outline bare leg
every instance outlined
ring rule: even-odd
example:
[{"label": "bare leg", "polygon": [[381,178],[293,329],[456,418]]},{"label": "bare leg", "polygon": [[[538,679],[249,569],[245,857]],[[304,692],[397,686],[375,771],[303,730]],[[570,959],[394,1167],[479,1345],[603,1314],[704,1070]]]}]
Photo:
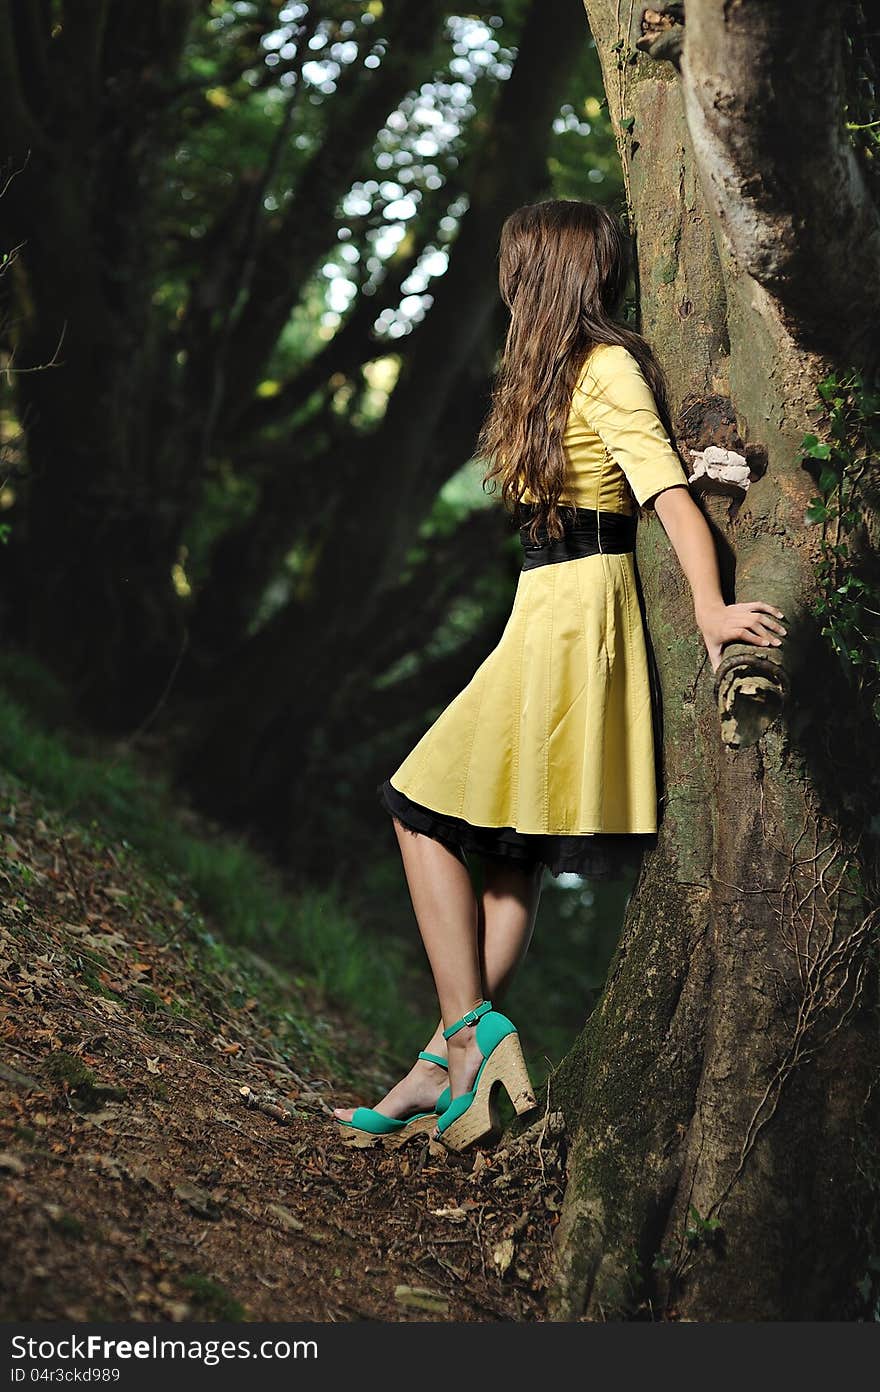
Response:
[{"label": "bare leg", "polygon": [[[410,830],[393,818],[412,903],[433,976],[444,1018],[453,1021],[482,1000],[481,964],[477,938],[478,906],[469,870],[456,855],[435,838]],[[376,1106],[385,1116],[404,1116],[420,1110],[431,1111],[447,1079],[445,1069],[421,1060]],[[460,1081],[457,1056],[455,1067],[450,1060],[450,1086],[457,1082],[459,1092],[471,1085]],[[339,1108],[334,1113],[341,1120],[351,1120],[352,1110]],[[448,1051],[441,1035],[440,1045],[432,1051],[447,1057]]]},{"label": "bare leg", "polygon": [[[540,866],[532,873],[487,857],[484,862],[483,890],[478,903],[467,868],[440,843],[403,827],[394,819],[412,900],[434,976],[444,1018],[451,1023],[485,996],[498,1005],[526,952],[532,935],[540,896],[543,872]],[[376,1106],[388,1116],[404,1116],[418,1110],[430,1110],[447,1081],[444,1069],[420,1059],[403,1079]],[[451,1051],[442,1036],[442,1020],[424,1048],[443,1057],[450,1055],[449,1085],[454,1096],[470,1087],[480,1059],[470,1027],[454,1037]],[[352,1109],[334,1109],[340,1120],[351,1120]],[[444,997],[456,1003],[444,1007]]]},{"label": "bare leg", "polygon": [[483,927],[480,944],[483,977],[488,998],[496,1005],[502,1001],[529,947],[535,925],[543,880],[543,864],[531,872],[487,857],[484,863],[484,885],[481,900]]},{"label": "bare leg", "polygon": [[[485,997],[497,1006],[501,1001],[528,949],[535,923],[543,878],[543,866],[529,872],[487,856],[484,860],[483,888],[480,903],[478,946]],[[452,1098],[471,1088],[482,1057],[474,1039],[474,1027],[462,1029],[447,1042],[450,1093]],[[442,1020],[436,1033],[442,1042],[442,1022],[453,1023],[444,1009],[441,995]]]}]

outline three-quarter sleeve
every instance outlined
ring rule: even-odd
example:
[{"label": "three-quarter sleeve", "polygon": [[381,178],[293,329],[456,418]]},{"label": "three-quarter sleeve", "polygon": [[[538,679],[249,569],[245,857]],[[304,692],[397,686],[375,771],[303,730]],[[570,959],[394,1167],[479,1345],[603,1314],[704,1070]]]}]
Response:
[{"label": "three-quarter sleeve", "polygon": [[574,393],[573,408],[590,429],[594,431],[622,470],[640,506],[646,505],[665,488],[688,484],[687,475],[660,419],[653,393],[636,358],[623,345],[603,345],[593,349]]}]

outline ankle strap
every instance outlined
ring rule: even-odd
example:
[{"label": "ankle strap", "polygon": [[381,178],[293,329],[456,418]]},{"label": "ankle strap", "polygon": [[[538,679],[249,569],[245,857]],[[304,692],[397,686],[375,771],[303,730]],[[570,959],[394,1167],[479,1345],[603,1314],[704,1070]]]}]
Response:
[{"label": "ankle strap", "polygon": [[448,1061],[443,1057],[431,1052],[425,1051],[420,1051],[418,1055],[419,1059],[429,1061],[448,1070]]},{"label": "ankle strap", "polygon": [[492,1001],[483,1001],[480,1005],[469,1011],[448,1028],[443,1030],[443,1038],[448,1039],[464,1027],[476,1023],[483,1015],[492,1010]]}]

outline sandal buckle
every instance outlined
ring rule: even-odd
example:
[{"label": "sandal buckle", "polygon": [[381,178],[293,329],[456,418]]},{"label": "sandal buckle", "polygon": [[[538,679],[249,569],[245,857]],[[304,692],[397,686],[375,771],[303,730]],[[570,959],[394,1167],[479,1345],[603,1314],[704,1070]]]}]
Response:
[{"label": "sandal buckle", "polygon": [[491,1001],[484,1000],[474,1008],[467,1012],[451,1026],[443,1030],[443,1037],[447,1039],[463,1028],[472,1024],[476,1024],[485,1014],[493,1009]]}]

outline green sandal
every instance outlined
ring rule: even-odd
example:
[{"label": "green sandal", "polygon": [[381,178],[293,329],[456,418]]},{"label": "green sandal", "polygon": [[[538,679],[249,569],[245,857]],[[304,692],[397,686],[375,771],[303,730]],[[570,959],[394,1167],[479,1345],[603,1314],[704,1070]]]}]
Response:
[{"label": "green sandal", "polygon": [[[395,1148],[416,1135],[432,1133],[439,1117],[442,1101],[444,1106],[449,1106],[449,1087],[441,1093],[434,1111],[419,1113],[400,1119],[389,1117],[375,1109],[364,1107],[357,1107],[349,1121],[336,1118],[338,1126],[351,1134],[345,1136],[346,1143],[355,1148],[364,1148],[380,1143]],[[425,1051],[420,1051],[417,1057],[448,1069],[447,1060],[438,1055]]]},{"label": "green sandal", "polygon": [[437,1137],[451,1150],[460,1151],[479,1141],[497,1137],[501,1131],[496,1099],[499,1086],[504,1087],[518,1115],[537,1107],[516,1028],[507,1017],[493,1009],[490,1001],[485,1001],[442,1032],[447,1039],[468,1025],[476,1024],[475,1037],[483,1057],[471,1090],[454,1098],[437,1119]]}]

